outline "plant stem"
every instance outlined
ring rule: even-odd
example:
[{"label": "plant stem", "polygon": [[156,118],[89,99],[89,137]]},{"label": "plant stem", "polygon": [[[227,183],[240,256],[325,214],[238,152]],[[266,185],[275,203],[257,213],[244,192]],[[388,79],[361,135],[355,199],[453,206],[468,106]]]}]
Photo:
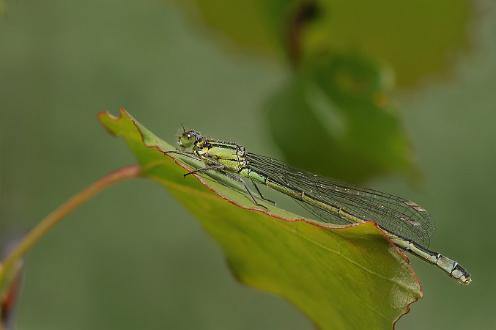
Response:
[{"label": "plant stem", "polygon": [[300,65],[303,49],[303,34],[304,30],[310,22],[316,19],[321,12],[316,0],[302,0],[297,5],[292,14],[291,14],[287,23],[286,40],[286,51],[291,64],[295,69]]},{"label": "plant stem", "polygon": [[66,216],[100,192],[115,183],[129,179],[138,177],[142,171],[139,165],[130,165],[117,170],[110,173],[95,182],[60,206],[43,219],[40,223],[27,234],[22,240],[9,254],[5,259],[2,266],[2,270],[4,274],[8,274],[17,264],[20,260],[41,238],[45,236],[48,231],[62,220]]}]

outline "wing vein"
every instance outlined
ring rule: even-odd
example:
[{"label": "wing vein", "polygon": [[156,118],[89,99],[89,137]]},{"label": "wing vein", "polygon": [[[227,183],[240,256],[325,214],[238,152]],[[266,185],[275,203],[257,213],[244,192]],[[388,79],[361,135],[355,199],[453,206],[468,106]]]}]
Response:
[{"label": "wing vein", "polygon": [[[331,179],[323,177],[293,168],[275,159],[247,152],[246,157],[248,167],[278,183],[304,193],[327,204],[336,206],[361,219],[373,221],[385,229],[395,234],[422,244],[428,246],[433,228],[430,220],[430,216],[425,210],[415,203],[401,197],[368,188],[360,188]],[[339,224],[347,221],[326,210],[307,203],[303,202],[308,210],[317,215],[324,221]]]}]

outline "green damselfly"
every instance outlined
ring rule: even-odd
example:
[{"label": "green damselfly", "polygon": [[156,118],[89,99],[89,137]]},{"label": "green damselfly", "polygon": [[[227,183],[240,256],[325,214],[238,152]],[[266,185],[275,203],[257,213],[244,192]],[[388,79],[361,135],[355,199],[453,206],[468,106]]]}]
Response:
[{"label": "green damselfly", "polygon": [[171,151],[167,153],[179,153],[201,161],[206,165],[187,174],[213,171],[221,173],[243,184],[250,197],[256,205],[260,205],[243,179],[251,180],[260,199],[265,199],[256,184],[261,184],[286,195],[296,200],[324,221],[336,224],[349,224],[373,221],[380,227],[395,245],[430,263],[435,265],[462,284],[469,284],[471,280],[470,274],[457,262],[441,254],[427,249],[432,231],[430,216],[424,208],[413,202],[394,195],[367,188],[360,188],[293,168],[277,160],[249,152],[243,146],[233,143],[204,137],[197,131],[184,129],[178,138],[179,151]]}]

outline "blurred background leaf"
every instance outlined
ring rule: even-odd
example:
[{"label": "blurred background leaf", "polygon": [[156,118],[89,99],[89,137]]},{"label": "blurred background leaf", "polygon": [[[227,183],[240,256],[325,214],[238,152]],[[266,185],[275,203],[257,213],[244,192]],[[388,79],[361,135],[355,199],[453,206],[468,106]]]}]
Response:
[{"label": "blurred background leaf", "polygon": [[12,279],[8,282],[8,286],[3,287],[0,293],[0,322],[3,327],[4,328],[0,327],[2,329],[8,330],[13,329],[15,310],[16,305],[21,284],[22,272],[20,267],[17,272]]},{"label": "blurred background leaf", "polygon": [[313,3],[319,16],[307,28],[304,35],[304,53],[311,53],[326,51],[346,52],[351,50],[360,52],[374,60],[386,63],[393,68],[399,86],[408,86],[451,68],[453,64],[453,53],[468,47],[468,33],[469,19],[473,13],[474,4],[467,0],[441,0],[437,1],[421,0],[406,4],[392,0],[380,0],[371,2],[356,0],[273,0],[266,1],[188,0],[175,2],[188,10],[190,14],[229,39],[233,43],[243,48],[261,50],[268,54],[285,55],[287,26],[295,9],[302,4]]},{"label": "blurred background leaf", "polygon": [[371,61],[356,54],[336,54],[332,56],[323,56],[319,60],[311,61],[307,67],[298,74],[268,101],[266,108],[270,127],[275,140],[288,160],[297,166],[318,173],[343,179],[350,182],[360,182],[375,176],[394,172],[412,174],[413,168],[408,141],[396,110],[389,105],[385,93],[388,88],[387,74]]},{"label": "blurred background leaf", "polygon": [[[18,295],[21,286],[23,267],[23,263],[22,260],[15,265],[14,270],[6,273],[0,262],[0,329],[5,330],[9,330],[13,329],[15,309],[17,303]],[[8,238],[4,236],[0,238],[1,253],[2,261],[18,241],[19,240],[12,240],[12,237]]]},{"label": "blurred background leaf", "polygon": [[252,49],[260,53],[274,56],[285,57],[285,49],[284,36],[287,18],[290,13],[290,8],[299,2],[298,0],[268,0],[270,1],[258,0],[249,1],[235,0],[231,1],[225,0],[215,0],[211,1],[199,0],[189,0],[185,1],[177,0],[170,0],[187,11],[189,15],[217,31],[219,35],[227,37],[231,44],[245,50]]},{"label": "blurred background leaf", "polygon": [[344,329],[357,328],[380,329],[392,328],[397,319],[408,311],[410,305],[422,296],[420,285],[415,275],[398,251],[390,245],[376,227],[370,223],[346,228],[327,228],[308,221],[294,221],[300,217],[267,204],[269,214],[252,209],[254,205],[245,194],[227,187],[226,183],[203,179],[203,186],[197,178],[183,178],[186,170],[178,166],[169,156],[165,156],[162,151],[173,150],[171,146],[149,131],[126,112],[122,110],[120,116],[115,117],[107,113],[100,114],[99,119],[111,133],[124,139],[144,169],[144,175],[160,183],[191,212],[195,215],[207,231],[222,248],[232,272],[240,282],[272,293],[287,299],[304,312],[319,329]]},{"label": "blurred background leaf", "polygon": [[364,1],[356,0],[322,0],[317,2],[321,8],[321,18],[310,25],[305,36],[306,48],[310,53],[315,49],[318,53],[323,48],[339,51],[356,50],[375,60],[390,65],[395,75],[397,84],[402,87],[411,85],[432,76],[453,68],[453,54],[460,52],[468,46],[469,22],[474,4],[466,0],[441,0],[437,1],[419,0],[407,4],[393,0]]}]

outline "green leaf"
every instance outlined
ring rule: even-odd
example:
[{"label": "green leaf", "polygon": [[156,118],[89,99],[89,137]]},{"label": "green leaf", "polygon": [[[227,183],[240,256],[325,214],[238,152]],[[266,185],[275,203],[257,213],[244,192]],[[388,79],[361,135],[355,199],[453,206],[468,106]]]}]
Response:
[{"label": "green leaf", "polygon": [[375,60],[383,62],[393,68],[399,85],[410,85],[428,76],[443,71],[453,63],[454,54],[467,46],[469,20],[473,14],[473,4],[467,0],[420,0],[407,3],[393,0],[360,1],[356,0],[322,0],[316,1],[260,0],[247,1],[237,0],[188,0],[175,2],[208,26],[221,33],[238,46],[257,50],[271,56],[277,54],[279,58],[285,60],[287,55],[287,40],[291,18],[295,13],[296,5],[304,3],[315,3],[318,13],[312,20],[312,24],[306,24],[302,42],[304,54],[313,54],[323,52],[339,52],[356,50]]},{"label": "green leaf", "polygon": [[244,48],[250,48],[266,54],[282,56],[284,48],[283,41],[283,32],[281,29],[284,25],[284,19],[290,3],[297,1],[277,0],[253,0],[249,1],[239,0],[234,0],[230,1],[224,0],[174,0],[176,4],[184,9],[192,16],[200,20],[210,27],[220,32],[238,45]]},{"label": "green leaf", "polygon": [[473,14],[473,3],[468,0],[419,0],[406,3],[401,1],[391,0],[362,1],[354,0],[320,0],[322,14],[320,19],[307,29],[305,47],[307,52],[319,52],[323,50],[342,51],[356,50],[375,60],[387,63],[394,71],[397,84],[401,86],[410,85],[439,72],[443,72],[453,64],[453,55],[467,46],[469,34],[469,20]]},{"label": "green leaf", "polygon": [[390,86],[387,72],[383,71],[376,63],[356,54],[336,54],[322,56],[312,61],[281,90],[270,99],[266,106],[268,120],[273,137],[288,162],[296,166],[331,177],[342,179],[349,182],[362,182],[379,175],[394,173],[411,174],[415,173],[408,141],[395,109],[388,105],[385,94]]},{"label": "green leaf", "polygon": [[373,223],[344,227],[330,226],[314,220],[304,219],[286,211],[270,206],[265,210],[257,209],[250,200],[226,179],[210,180],[197,175],[184,178],[183,174],[198,164],[187,165],[178,157],[174,158],[162,152],[174,149],[145,128],[123,110],[118,118],[106,113],[100,114],[99,119],[110,132],[124,139],[142,166],[145,176],[160,183],[200,220],[201,224],[222,248],[225,254],[230,268],[238,280],[245,284],[283,297],[298,307],[321,329],[379,329],[392,328],[393,323],[409,310],[409,305],[422,297],[420,285],[405,256],[385,238]]}]

